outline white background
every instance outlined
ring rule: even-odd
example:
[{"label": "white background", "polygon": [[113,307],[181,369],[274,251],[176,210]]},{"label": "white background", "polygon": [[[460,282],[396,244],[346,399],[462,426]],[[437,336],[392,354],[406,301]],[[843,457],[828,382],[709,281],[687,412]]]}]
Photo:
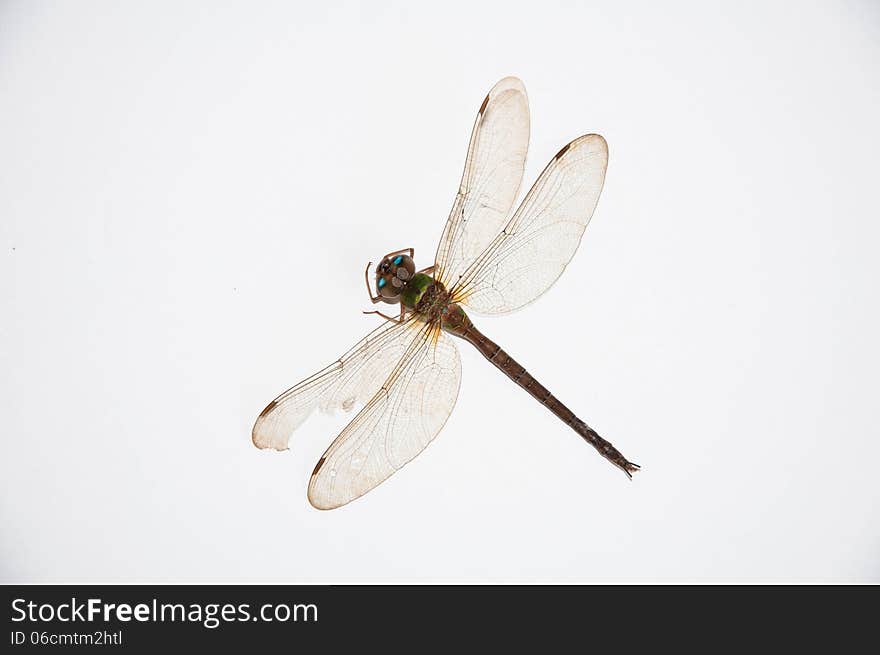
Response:
[{"label": "white background", "polygon": [[[880,581],[878,368],[880,9],[876,3],[429,3],[116,3],[4,2],[0,7],[0,434],[0,581],[509,582]],[[532,137],[525,189],[560,146],[581,133],[600,132],[611,145],[606,188],[577,255],[551,292],[521,312],[477,324],[643,470],[632,483],[462,342],[463,383],[457,406],[441,435],[420,457],[370,494],[338,511],[318,512],[306,502],[307,476],[345,419],[314,416],[293,438],[286,454],[260,452],[249,441],[253,419],[274,395],[334,359],[376,324],[363,286],[362,267],[391,249],[413,246],[420,266],[428,266],[455,193],[475,112],[492,83],[510,73],[524,79],[532,106]]]}]

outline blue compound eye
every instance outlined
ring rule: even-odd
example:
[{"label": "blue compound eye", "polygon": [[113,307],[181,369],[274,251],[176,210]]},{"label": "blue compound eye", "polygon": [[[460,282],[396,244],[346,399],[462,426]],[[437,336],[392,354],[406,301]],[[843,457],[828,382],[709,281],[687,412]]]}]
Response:
[{"label": "blue compound eye", "polygon": [[386,281],[385,278],[380,278],[377,283],[377,287],[380,289],[384,287],[386,285]]},{"label": "blue compound eye", "polygon": [[403,257],[404,256],[400,255],[393,260],[393,264],[396,266],[400,264],[402,261]]}]

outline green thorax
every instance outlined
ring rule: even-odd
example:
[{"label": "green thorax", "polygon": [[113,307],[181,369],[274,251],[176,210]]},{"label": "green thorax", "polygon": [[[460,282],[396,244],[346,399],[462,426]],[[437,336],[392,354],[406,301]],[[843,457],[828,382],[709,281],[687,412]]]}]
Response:
[{"label": "green thorax", "polygon": [[404,306],[414,311],[418,303],[425,291],[434,281],[432,277],[423,273],[417,273],[406,283],[401,296],[401,300]]}]

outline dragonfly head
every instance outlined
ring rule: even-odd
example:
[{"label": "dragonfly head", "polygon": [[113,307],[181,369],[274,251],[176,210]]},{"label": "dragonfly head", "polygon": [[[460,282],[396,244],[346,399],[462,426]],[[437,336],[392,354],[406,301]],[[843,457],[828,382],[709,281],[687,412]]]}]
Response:
[{"label": "dragonfly head", "polygon": [[379,296],[386,302],[394,304],[399,303],[405,286],[415,273],[415,264],[412,258],[404,254],[396,254],[382,259],[376,267],[376,289]]}]

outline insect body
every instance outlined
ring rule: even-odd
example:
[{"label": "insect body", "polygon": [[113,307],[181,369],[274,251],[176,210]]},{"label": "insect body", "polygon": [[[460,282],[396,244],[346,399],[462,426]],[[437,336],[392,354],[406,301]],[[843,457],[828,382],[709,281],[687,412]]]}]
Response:
[{"label": "insect body", "polygon": [[554,283],[576,250],[602,189],[607,161],[607,145],[601,136],[590,134],[574,140],[556,154],[512,216],[508,216],[522,179],[529,129],[528,102],[521,81],[507,77],[495,85],[481,105],[471,138],[462,180],[431,267],[417,271],[412,248],[387,254],[376,267],[374,288],[369,285],[369,265],[364,273],[371,302],[399,305],[398,316],[373,311],[386,321],[332,364],[277,397],[260,413],[253,430],[253,442],[260,448],[286,449],[290,435],[316,407],[326,411],[363,406],[318,461],[309,482],[309,501],[320,510],[338,507],[368,492],[421,452],[442,428],[458,396],[460,364],[453,336],[471,343],[491,362],[629,476],[639,469],[563,404],[507,353],[477,329],[464,309],[486,315],[509,313],[536,299]]},{"label": "insect body", "polygon": [[[461,306],[452,301],[451,295],[440,282],[421,272],[411,275],[406,273],[399,296],[402,307],[415,312],[418,317],[429,323],[439,322],[441,329],[472,344],[493,364],[545,406],[598,450],[605,457],[629,476],[639,469],[638,465],[629,462],[611,443],[604,439],[557,399],[506,352],[477,329]],[[377,288],[382,291],[388,270],[385,258],[377,268]],[[405,256],[397,254],[395,261]],[[408,263],[413,261],[410,256],[406,256]],[[410,268],[414,271],[414,263]]]}]

